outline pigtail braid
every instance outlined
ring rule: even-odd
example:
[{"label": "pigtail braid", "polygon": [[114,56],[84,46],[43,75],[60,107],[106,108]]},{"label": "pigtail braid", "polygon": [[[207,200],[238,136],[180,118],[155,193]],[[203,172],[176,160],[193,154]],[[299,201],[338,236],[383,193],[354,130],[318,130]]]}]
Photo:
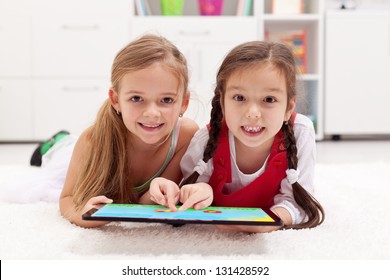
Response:
[{"label": "pigtail braid", "polygon": [[[219,135],[221,130],[222,125],[222,121],[223,115],[220,101],[221,95],[221,91],[216,87],[215,94],[212,100],[212,107],[210,115],[211,116],[210,121],[209,138],[204,151],[202,160],[206,163],[212,158],[214,154],[217,147]],[[200,175],[198,172],[194,171],[190,176],[186,178],[181,182],[180,187],[184,186],[183,185],[195,183]]]},{"label": "pigtail braid", "polygon": [[[300,229],[305,228],[311,228],[315,227],[319,225],[324,221],[325,215],[323,208],[319,202],[309,193],[297,182],[292,184],[293,194],[294,198],[297,203],[305,212],[309,220],[301,224],[288,226],[286,228]],[[296,141],[290,120],[287,125],[285,123],[282,127],[285,137],[285,144],[287,152],[288,164],[289,169],[297,169],[298,164]]]},{"label": "pigtail braid", "polygon": [[218,140],[220,133],[222,125],[222,116],[223,118],[222,110],[220,102],[220,93],[216,93],[214,97],[213,96],[212,104],[211,117],[210,124],[209,137],[203,156],[203,161],[206,162],[212,158],[214,154],[218,144]]}]

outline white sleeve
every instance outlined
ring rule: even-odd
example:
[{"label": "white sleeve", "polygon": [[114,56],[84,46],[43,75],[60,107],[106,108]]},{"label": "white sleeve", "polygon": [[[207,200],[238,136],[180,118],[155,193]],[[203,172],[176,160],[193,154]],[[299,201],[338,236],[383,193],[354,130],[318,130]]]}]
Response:
[{"label": "white sleeve", "polygon": [[[180,165],[183,176],[185,179],[189,176],[194,172],[194,168],[197,164],[200,159],[202,159],[205,147],[209,138],[209,135],[207,127],[204,127],[197,131],[193,137],[184,155],[181,160]],[[205,172],[198,178],[197,182],[208,182],[211,175],[213,171],[213,166],[212,159],[207,162],[207,168]]]},{"label": "white sleeve", "polygon": [[[298,181],[303,188],[311,194],[314,192],[314,172],[316,157],[316,152],[315,133],[313,125],[310,119],[302,115],[297,114],[294,125],[294,133],[296,140],[298,155],[298,164],[299,176]],[[289,212],[292,218],[292,224],[299,224],[306,220],[306,214],[297,204],[294,199],[292,189],[292,185],[288,183],[286,178],[282,180],[281,185],[280,194],[276,195],[274,199],[275,205],[270,208],[283,207]]]}]

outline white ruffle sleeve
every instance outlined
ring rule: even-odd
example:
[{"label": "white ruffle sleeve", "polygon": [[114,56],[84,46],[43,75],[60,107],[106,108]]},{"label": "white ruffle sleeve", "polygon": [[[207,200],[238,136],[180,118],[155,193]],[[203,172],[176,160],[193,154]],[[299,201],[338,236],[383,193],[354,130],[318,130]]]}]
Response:
[{"label": "white ruffle sleeve", "polygon": [[[207,126],[197,131],[193,137],[188,147],[186,152],[182,158],[180,165],[183,176],[186,178],[192,174],[199,161],[203,158],[203,154],[209,137]],[[211,175],[213,171],[213,164],[211,158],[206,164],[204,173],[198,178],[197,182],[208,182]]]}]

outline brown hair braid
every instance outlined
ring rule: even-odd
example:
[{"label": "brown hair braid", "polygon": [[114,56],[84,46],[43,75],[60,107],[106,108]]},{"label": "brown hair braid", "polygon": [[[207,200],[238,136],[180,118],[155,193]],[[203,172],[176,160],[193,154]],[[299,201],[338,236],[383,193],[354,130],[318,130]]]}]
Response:
[{"label": "brown hair braid", "polygon": [[[325,214],[323,209],[319,202],[309,193],[297,182],[292,184],[292,187],[294,199],[297,203],[305,212],[308,218],[306,222],[300,224],[284,227],[287,228],[299,229],[306,228],[311,228],[321,224],[324,220]],[[285,139],[285,145],[287,153],[288,164],[288,168],[296,170],[298,166],[298,162],[296,142],[292,125],[290,120],[287,124],[283,124],[282,129],[284,133]]]}]

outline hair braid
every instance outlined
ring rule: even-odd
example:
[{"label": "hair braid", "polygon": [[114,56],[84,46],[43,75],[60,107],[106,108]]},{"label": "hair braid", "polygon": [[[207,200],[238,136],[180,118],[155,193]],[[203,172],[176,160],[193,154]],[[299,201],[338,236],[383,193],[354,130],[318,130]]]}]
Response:
[{"label": "hair braid", "polygon": [[[218,140],[222,124],[223,115],[220,101],[221,95],[220,89],[216,88],[214,96],[212,100],[212,107],[210,115],[211,117],[209,133],[209,138],[204,151],[202,160],[207,163],[213,156],[218,144]],[[184,185],[189,184],[195,183],[200,175],[198,172],[194,171],[190,176],[184,179],[180,185],[180,187]]]},{"label": "hair braid", "polygon": [[[308,221],[301,224],[288,226],[286,228],[300,229],[305,228],[310,228],[315,227],[321,224],[324,220],[325,214],[323,209],[320,203],[309,193],[297,182],[292,184],[293,194],[294,198],[297,203],[305,212],[308,217]],[[285,144],[287,152],[288,166],[289,169],[297,169],[298,164],[296,141],[290,120],[286,126],[285,123],[282,127],[284,133],[285,139]]]}]

